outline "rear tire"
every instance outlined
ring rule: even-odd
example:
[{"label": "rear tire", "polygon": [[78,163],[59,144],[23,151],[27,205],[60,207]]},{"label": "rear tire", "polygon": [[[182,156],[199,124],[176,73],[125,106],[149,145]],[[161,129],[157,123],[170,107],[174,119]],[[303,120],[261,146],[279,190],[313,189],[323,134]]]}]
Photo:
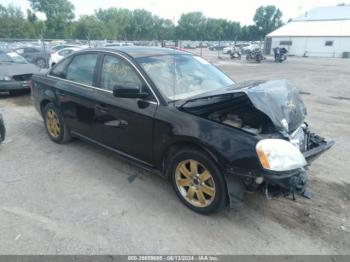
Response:
[{"label": "rear tire", "polygon": [[39,68],[45,68],[46,67],[46,63],[45,59],[41,58],[40,58],[36,60],[35,63]]},{"label": "rear tire", "polygon": [[227,200],[226,183],[224,177],[215,163],[207,154],[199,150],[192,148],[184,148],[171,156],[168,163],[170,163],[170,175],[173,187],[180,201],[193,211],[204,215],[208,215],[219,212],[221,210],[227,205]]},{"label": "rear tire", "polygon": [[69,130],[65,122],[61,113],[57,107],[52,103],[49,103],[44,107],[43,112],[43,116],[46,129],[49,136],[51,140],[55,142],[55,143],[62,144],[66,143],[72,140],[72,138]]}]

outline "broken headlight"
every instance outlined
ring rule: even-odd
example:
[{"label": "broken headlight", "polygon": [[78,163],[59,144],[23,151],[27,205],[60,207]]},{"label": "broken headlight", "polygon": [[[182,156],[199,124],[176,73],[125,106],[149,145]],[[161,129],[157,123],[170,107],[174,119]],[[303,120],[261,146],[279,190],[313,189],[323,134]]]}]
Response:
[{"label": "broken headlight", "polygon": [[11,79],[11,77],[10,76],[0,75],[0,81],[10,81]]},{"label": "broken headlight", "polygon": [[304,167],[307,163],[304,157],[298,148],[289,142],[281,139],[263,139],[257,143],[256,147],[256,151],[261,164],[263,168],[274,171],[286,171]]}]

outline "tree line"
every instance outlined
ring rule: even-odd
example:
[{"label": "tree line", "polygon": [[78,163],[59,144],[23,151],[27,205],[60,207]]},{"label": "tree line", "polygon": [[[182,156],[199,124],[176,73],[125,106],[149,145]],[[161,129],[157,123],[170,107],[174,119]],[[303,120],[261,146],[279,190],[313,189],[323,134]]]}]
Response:
[{"label": "tree line", "polygon": [[[113,7],[105,9],[101,8],[95,11],[93,15],[84,15],[75,20],[75,6],[68,0],[28,0],[31,8],[24,14],[20,8],[12,5],[6,6],[0,5],[0,38],[38,38],[59,39],[63,38],[70,39],[92,39],[97,40],[101,39],[120,40],[204,40],[208,41],[227,40],[261,40],[264,36],[282,25],[282,12],[274,6],[261,6],[256,11],[253,25],[242,25],[238,22],[220,19],[206,17],[200,12],[193,12],[182,14],[176,25],[172,20],[159,17],[144,9],[139,9],[131,10],[123,8],[117,8]],[[46,17],[46,20],[38,19],[37,12],[43,13]]]}]

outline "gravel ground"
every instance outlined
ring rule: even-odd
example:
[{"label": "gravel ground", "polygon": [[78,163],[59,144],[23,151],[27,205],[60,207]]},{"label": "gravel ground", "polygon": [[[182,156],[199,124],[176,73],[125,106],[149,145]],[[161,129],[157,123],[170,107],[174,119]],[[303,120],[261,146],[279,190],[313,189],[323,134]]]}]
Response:
[{"label": "gravel ground", "polygon": [[[315,194],[312,200],[298,198],[296,202],[286,197],[267,201],[262,194],[247,194],[245,206],[238,210],[228,210],[210,217],[198,215],[183,206],[177,199],[168,182],[157,176],[134,167],[107,151],[80,141],[64,145],[57,145],[50,141],[44,129],[43,121],[33,107],[29,96],[0,96],[0,111],[5,117],[8,134],[5,144],[0,145],[0,254],[206,254],[349,254],[350,238],[350,173],[348,165],[350,156],[350,60],[330,59],[292,58],[281,64],[274,63],[270,58],[261,64],[250,63],[236,60],[232,61],[225,57],[218,59],[216,52],[205,51],[203,55],[237,81],[256,79],[287,79],[301,90],[308,109],[308,122],[314,131],[336,140],[336,145],[314,163],[310,170],[310,190]],[[127,178],[136,174],[137,178],[131,184]]]}]

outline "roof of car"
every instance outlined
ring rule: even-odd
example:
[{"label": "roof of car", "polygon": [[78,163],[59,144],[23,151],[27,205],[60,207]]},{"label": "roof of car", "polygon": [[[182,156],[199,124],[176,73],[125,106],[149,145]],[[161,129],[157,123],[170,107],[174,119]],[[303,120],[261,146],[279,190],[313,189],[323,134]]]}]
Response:
[{"label": "roof of car", "polygon": [[89,47],[82,47],[76,46],[72,46],[70,47],[66,47],[62,49],[58,50],[58,52],[60,52],[66,50],[74,50],[74,51],[86,49]]},{"label": "roof of car", "polygon": [[17,50],[26,48],[30,48],[39,50],[42,48],[35,46],[21,46],[16,48],[12,49],[14,50]]},{"label": "roof of car", "polygon": [[145,57],[163,55],[173,55],[175,54],[180,55],[182,54],[187,55],[190,53],[181,51],[168,48],[149,47],[129,46],[120,46],[116,47],[112,47],[96,49],[94,50],[105,51],[117,51],[125,53],[135,58]]}]

